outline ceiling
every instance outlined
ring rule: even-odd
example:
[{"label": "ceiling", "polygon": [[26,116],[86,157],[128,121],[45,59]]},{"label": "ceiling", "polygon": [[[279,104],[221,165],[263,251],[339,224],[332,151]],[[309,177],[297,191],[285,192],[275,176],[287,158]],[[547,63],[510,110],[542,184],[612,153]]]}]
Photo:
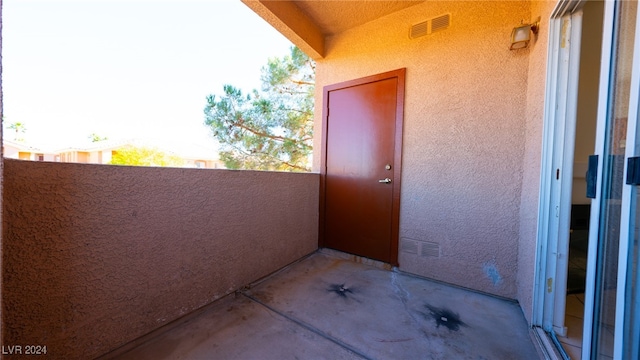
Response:
[{"label": "ceiling", "polygon": [[325,37],[337,34],[417,4],[422,3],[426,0],[399,1],[381,0],[240,0],[246,5],[301,49],[308,55],[315,59],[323,58],[325,53]]},{"label": "ceiling", "polygon": [[392,13],[417,4],[424,2],[424,0],[418,1],[381,1],[327,0],[320,1],[316,0],[294,0],[293,3],[314,22],[325,36],[339,33]]}]

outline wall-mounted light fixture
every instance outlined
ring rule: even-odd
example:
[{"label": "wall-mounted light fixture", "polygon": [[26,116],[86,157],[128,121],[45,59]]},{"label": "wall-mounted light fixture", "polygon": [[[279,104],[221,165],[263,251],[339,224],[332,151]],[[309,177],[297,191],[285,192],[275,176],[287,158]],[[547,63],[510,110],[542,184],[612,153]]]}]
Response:
[{"label": "wall-mounted light fixture", "polygon": [[535,22],[528,24],[523,24],[517,27],[512,30],[511,39],[511,43],[510,50],[525,48],[527,47],[531,38],[531,33],[538,35],[540,24],[540,17],[538,17]]}]

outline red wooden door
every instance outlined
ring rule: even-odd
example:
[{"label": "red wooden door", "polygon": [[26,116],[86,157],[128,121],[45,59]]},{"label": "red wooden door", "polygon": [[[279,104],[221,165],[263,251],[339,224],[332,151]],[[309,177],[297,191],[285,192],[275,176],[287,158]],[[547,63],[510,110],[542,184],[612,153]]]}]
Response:
[{"label": "red wooden door", "polygon": [[323,166],[323,215],[324,231],[321,235],[323,246],[397,265],[398,229],[402,127],[402,116],[404,91],[404,69],[331,86],[325,88],[325,128]]}]

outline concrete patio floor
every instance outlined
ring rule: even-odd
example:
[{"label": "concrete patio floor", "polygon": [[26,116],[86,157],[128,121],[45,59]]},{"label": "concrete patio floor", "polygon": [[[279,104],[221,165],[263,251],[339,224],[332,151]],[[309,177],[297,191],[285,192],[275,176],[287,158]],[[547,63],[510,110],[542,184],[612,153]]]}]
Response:
[{"label": "concrete patio floor", "polygon": [[322,250],[237,293],[222,299],[186,319],[165,328],[138,342],[138,346],[123,354],[121,350],[106,357],[117,359],[401,359],[539,359],[521,310],[516,303],[394,271],[385,270],[383,266],[367,261],[353,262],[348,255],[330,251]]}]

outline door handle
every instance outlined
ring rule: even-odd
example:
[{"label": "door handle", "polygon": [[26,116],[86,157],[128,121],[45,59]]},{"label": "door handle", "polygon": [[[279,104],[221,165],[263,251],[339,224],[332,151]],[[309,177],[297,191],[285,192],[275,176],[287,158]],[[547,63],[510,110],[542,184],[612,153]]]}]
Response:
[{"label": "door handle", "polygon": [[385,178],[385,179],[378,180],[379,183],[385,183],[387,184],[392,182],[393,181],[389,178]]},{"label": "door handle", "polygon": [[586,198],[595,198],[596,196],[597,175],[598,161],[598,155],[590,155],[588,159],[588,170],[586,174],[586,179],[587,183],[586,190]]}]

